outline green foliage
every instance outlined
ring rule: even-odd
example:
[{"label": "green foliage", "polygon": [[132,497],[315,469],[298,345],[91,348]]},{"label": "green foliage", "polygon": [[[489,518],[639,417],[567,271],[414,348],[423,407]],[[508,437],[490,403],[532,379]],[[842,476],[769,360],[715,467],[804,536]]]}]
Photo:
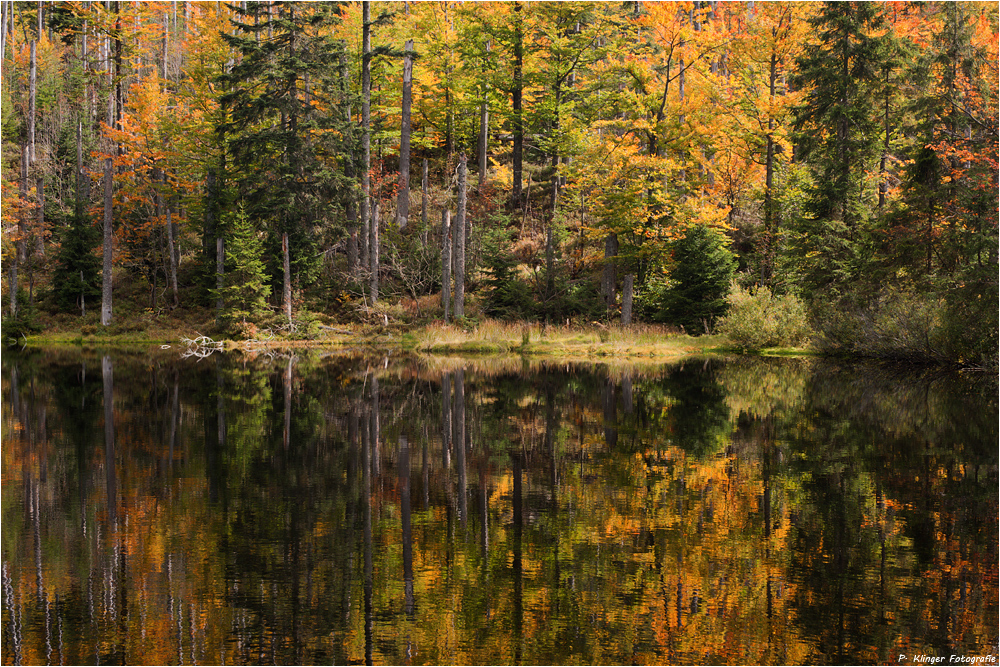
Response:
[{"label": "green foliage", "polygon": [[489,317],[505,319],[531,319],[535,313],[535,305],[529,286],[517,276],[516,259],[507,249],[510,245],[511,232],[503,227],[497,227],[483,234],[483,264],[488,276],[484,282],[486,292],[482,299],[483,314]]},{"label": "green foliage", "polygon": [[101,296],[101,284],[100,280],[101,260],[94,252],[100,243],[100,232],[91,222],[86,214],[79,212],[71,218],[69,225],[64,227],[60,235],[60,247],[53,276],[53,298],[58,309],[65,312],[81,312],[81,305],[90,305],[91,309],[99,308]]},{"label": "green foliage", "polygon": [[17,314],[13,316],[7,315],[3,320],[2,324],[3,338],[12,339],[27,333],[36,333],[42,330],[39,323],[37,310],[34,306],[29,304],[29,300],[23,288],[18,288],[16,297],[17,305]]},{"label": "green foliage", "polygon": [[807,342],[811,334],[806,309],[802,301],[793,295],[776,296],[765,286],[748,289],[734,283],[727,299],[728,307],[726,316],[720,320],[717,331],[728,338],[733,344],[746,349],[759,349],[769,347],[797,346]]},{"label": "green foliage", "polygon": [[248,321],[252,322],[266,311],[266,299],[272,290],[268,284],[262,254],[263,246],[259,231],[247,214],[242,203],[234,215],[230,216],[227,226],[226,253],[227,265],[222,290],[212,290],[213,298],[221,297],[224,302],[223,321],[231,324],[240,323],[245,326]]},{"label": "green foliage", "polygon": [[230,71],[217,80],[227,91],[219,98],[227,118],[216,126],[230,156],[225,175],[255,219],[269,228],[270,274],[281,282],[281,234],[288,232],[292,271],[300,284],[310,284],[318,278],[321,264],[316,240],[336,217],[333,203],[342,200],[345,192],[355,187],[333,157],[355,151],[353,133],[342,113],[321,113],[315,101],[323,100],[335,107],[346,95],[337,65],[345,45],[331,36],[332,28],[339,23],[339,10],[331,3],[274,2],[266,6],[258,3],[242,9],[234,5],[236,33],[222,36],[239,57]]},{"label": "green foliage", "polygon": [[859,297],[845,298],[833,303],[814,307],[814,319],[821,336],[820,342],[823,348],[829,351],[881,358],[917,361],[926,360],[948,360],[947,343],[944,335],[945,305],[939,295],[905,290],[893,287],[886,287],[870,298]]},{"label": "green foliage", "polygon": [[722,235],[707,226],[698,225],[690,228],[685,236],[672,244],[674,264],[670,273],[670,285],[663,292],[654,320],[683,326],[690,333],[697,333],[712,327],[716,319],[725,313],[726,299],[733,277],[736,263],[731,252],[725,247]]}]

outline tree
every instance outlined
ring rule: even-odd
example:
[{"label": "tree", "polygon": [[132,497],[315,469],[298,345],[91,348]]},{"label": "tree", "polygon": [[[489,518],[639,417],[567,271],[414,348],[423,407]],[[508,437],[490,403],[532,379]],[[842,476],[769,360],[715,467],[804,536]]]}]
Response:
[{"label": "tree", "polygon": [[809,22],[818,38],[797,61],[796,86],[806,90],[795,121],[798,138],[798,157],[807,161],[814,176],[808,202],[808,217],[798,222],[791,244],[793,253],[798,257],[802,283],[807,295],[821,291],[842,289],[858,271],[858,256],[875,204],[876,187],[870,181],[869,174],[876,173],[881,151],[881,117],[876,106],[882,94],[883,73],[888,55],[882,8],[879,4],[860,2],[827,2]]},{"label": "tree", "polygon": [[266,309],[266,300],[271,292],[263,260],[263,245],[262,232],[247,213],[245,205],[241,201],[235,213],[227,216],[226,228],[227,266],[222,285],[214,293],[224,304],[223,321],[233,324],[242,323],[245,333],[247,324],[256,320]]},{"label": "tree", "polygon": [[[217,79],[227,90],[219,99],[227,116],[217,125],[217,131],[226,141],[222,178],[231,180],[252,218],[267,226],[272,257],[281,257],[281,239],[287,233],[292,270],[302,284],[314,281],[320,268],[317,241],[333,216],[328,202],[336,202],[341,189],[347,186],[347,177],[333,160],[337,152],[351,149],[336,139],[348,135],[338,96],[343,90],[338,64],[345,45],[332,37],[332,30],[340,20],[339,9],[328,3],[267,2],[236,9],[235,34],[222,36],[239,57],[230,71]],[[281,279],[289,284],[294,277],[285,274]],[[284,272],[276,266],[272,275]],[[229,186],[220,182],[223,192]]]},{"label": "tree", "polygon": [[99,276],[101,263],[94,252],[99,242],[99,232],[84,212],[78,211],[60,234],[60,246],[53,275],[53,286],[57,305],[64,311],[79,309],[81,316],[86,315],[86,305],[88,301],[95,303],[101,296],[100,280]]},{"label": "tree", "polygon": [[690,333],[701,330],[709,334],[716,319],[725,313],[726,301],[735,268],[735,261],[732,254],[725,246],[723,236],[716,231],[704,225],[697,225],[690,228],[682,238],[672,244],[673,256],[673,266],[670,272],[671,285],[664,296],[658,318],[663,321],[682,326]]},{"label": "tree", "polygon": [[407,40],[404,47],[404,54],[402,101],[402,115],[400,139],[399,174],[399,189],[396,216],[396,225],[401,230],[406,228],[408,219],[410,188],[410,154],[411,132],[412,83],[413,73],[413,40]]}]

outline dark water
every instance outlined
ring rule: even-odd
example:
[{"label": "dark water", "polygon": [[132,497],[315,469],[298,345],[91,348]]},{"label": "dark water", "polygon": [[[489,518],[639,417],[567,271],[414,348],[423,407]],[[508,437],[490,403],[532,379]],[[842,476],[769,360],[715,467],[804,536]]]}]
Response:
[{"label": "dark water", "polygon": [[300,353],[298,358],[232,355],[181,360],[175,350],[152,354],[57,349],[3,355],[2,652],[4,664],[353,664],[859,664],[913,662],[913,656],[996,655],[998,616],[998,389],[993,379],[875,366],[841,366],[807,360],[721,359],[648,367],[368,358]]}]

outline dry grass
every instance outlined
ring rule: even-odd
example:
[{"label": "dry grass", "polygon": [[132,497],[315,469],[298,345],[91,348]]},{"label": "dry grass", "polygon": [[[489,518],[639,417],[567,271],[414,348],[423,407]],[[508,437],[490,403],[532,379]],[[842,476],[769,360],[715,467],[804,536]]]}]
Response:
[{"label": "dry grass", "polygon": [[472,353],[501,354],[514,353],[526,356],[542,356],[570,360],[590,360],[602,358],[674,358],[719,347],[723,342],[716,337],[691,338],[667,327],[651,325],[613,326],[609,327],[596,323],[590,327],[570,326],[546,326],[538,323],[508,322],[486,320],[469,331],[453,325],[433,324],[411,333],[413,347],[417,352],[436,353]]}]

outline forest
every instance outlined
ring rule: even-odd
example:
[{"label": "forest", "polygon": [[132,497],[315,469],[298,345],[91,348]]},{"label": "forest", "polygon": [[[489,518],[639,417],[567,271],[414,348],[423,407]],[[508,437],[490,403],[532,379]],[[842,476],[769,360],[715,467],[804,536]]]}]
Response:
[{"label": "forest", "polygon": [[656,322],[693,335],[720,332],[744,348],[794,344],[807,336],[822,351],[995,368],[998,348],[998,10],[994,2],[913,2],[120,2],[1,2],[3,298],[4,339],[59,328],[99,334],[169,320],[190,331],[252,339],[267,331],[308,338],[321,326],[499,319],[614,326]]}]

